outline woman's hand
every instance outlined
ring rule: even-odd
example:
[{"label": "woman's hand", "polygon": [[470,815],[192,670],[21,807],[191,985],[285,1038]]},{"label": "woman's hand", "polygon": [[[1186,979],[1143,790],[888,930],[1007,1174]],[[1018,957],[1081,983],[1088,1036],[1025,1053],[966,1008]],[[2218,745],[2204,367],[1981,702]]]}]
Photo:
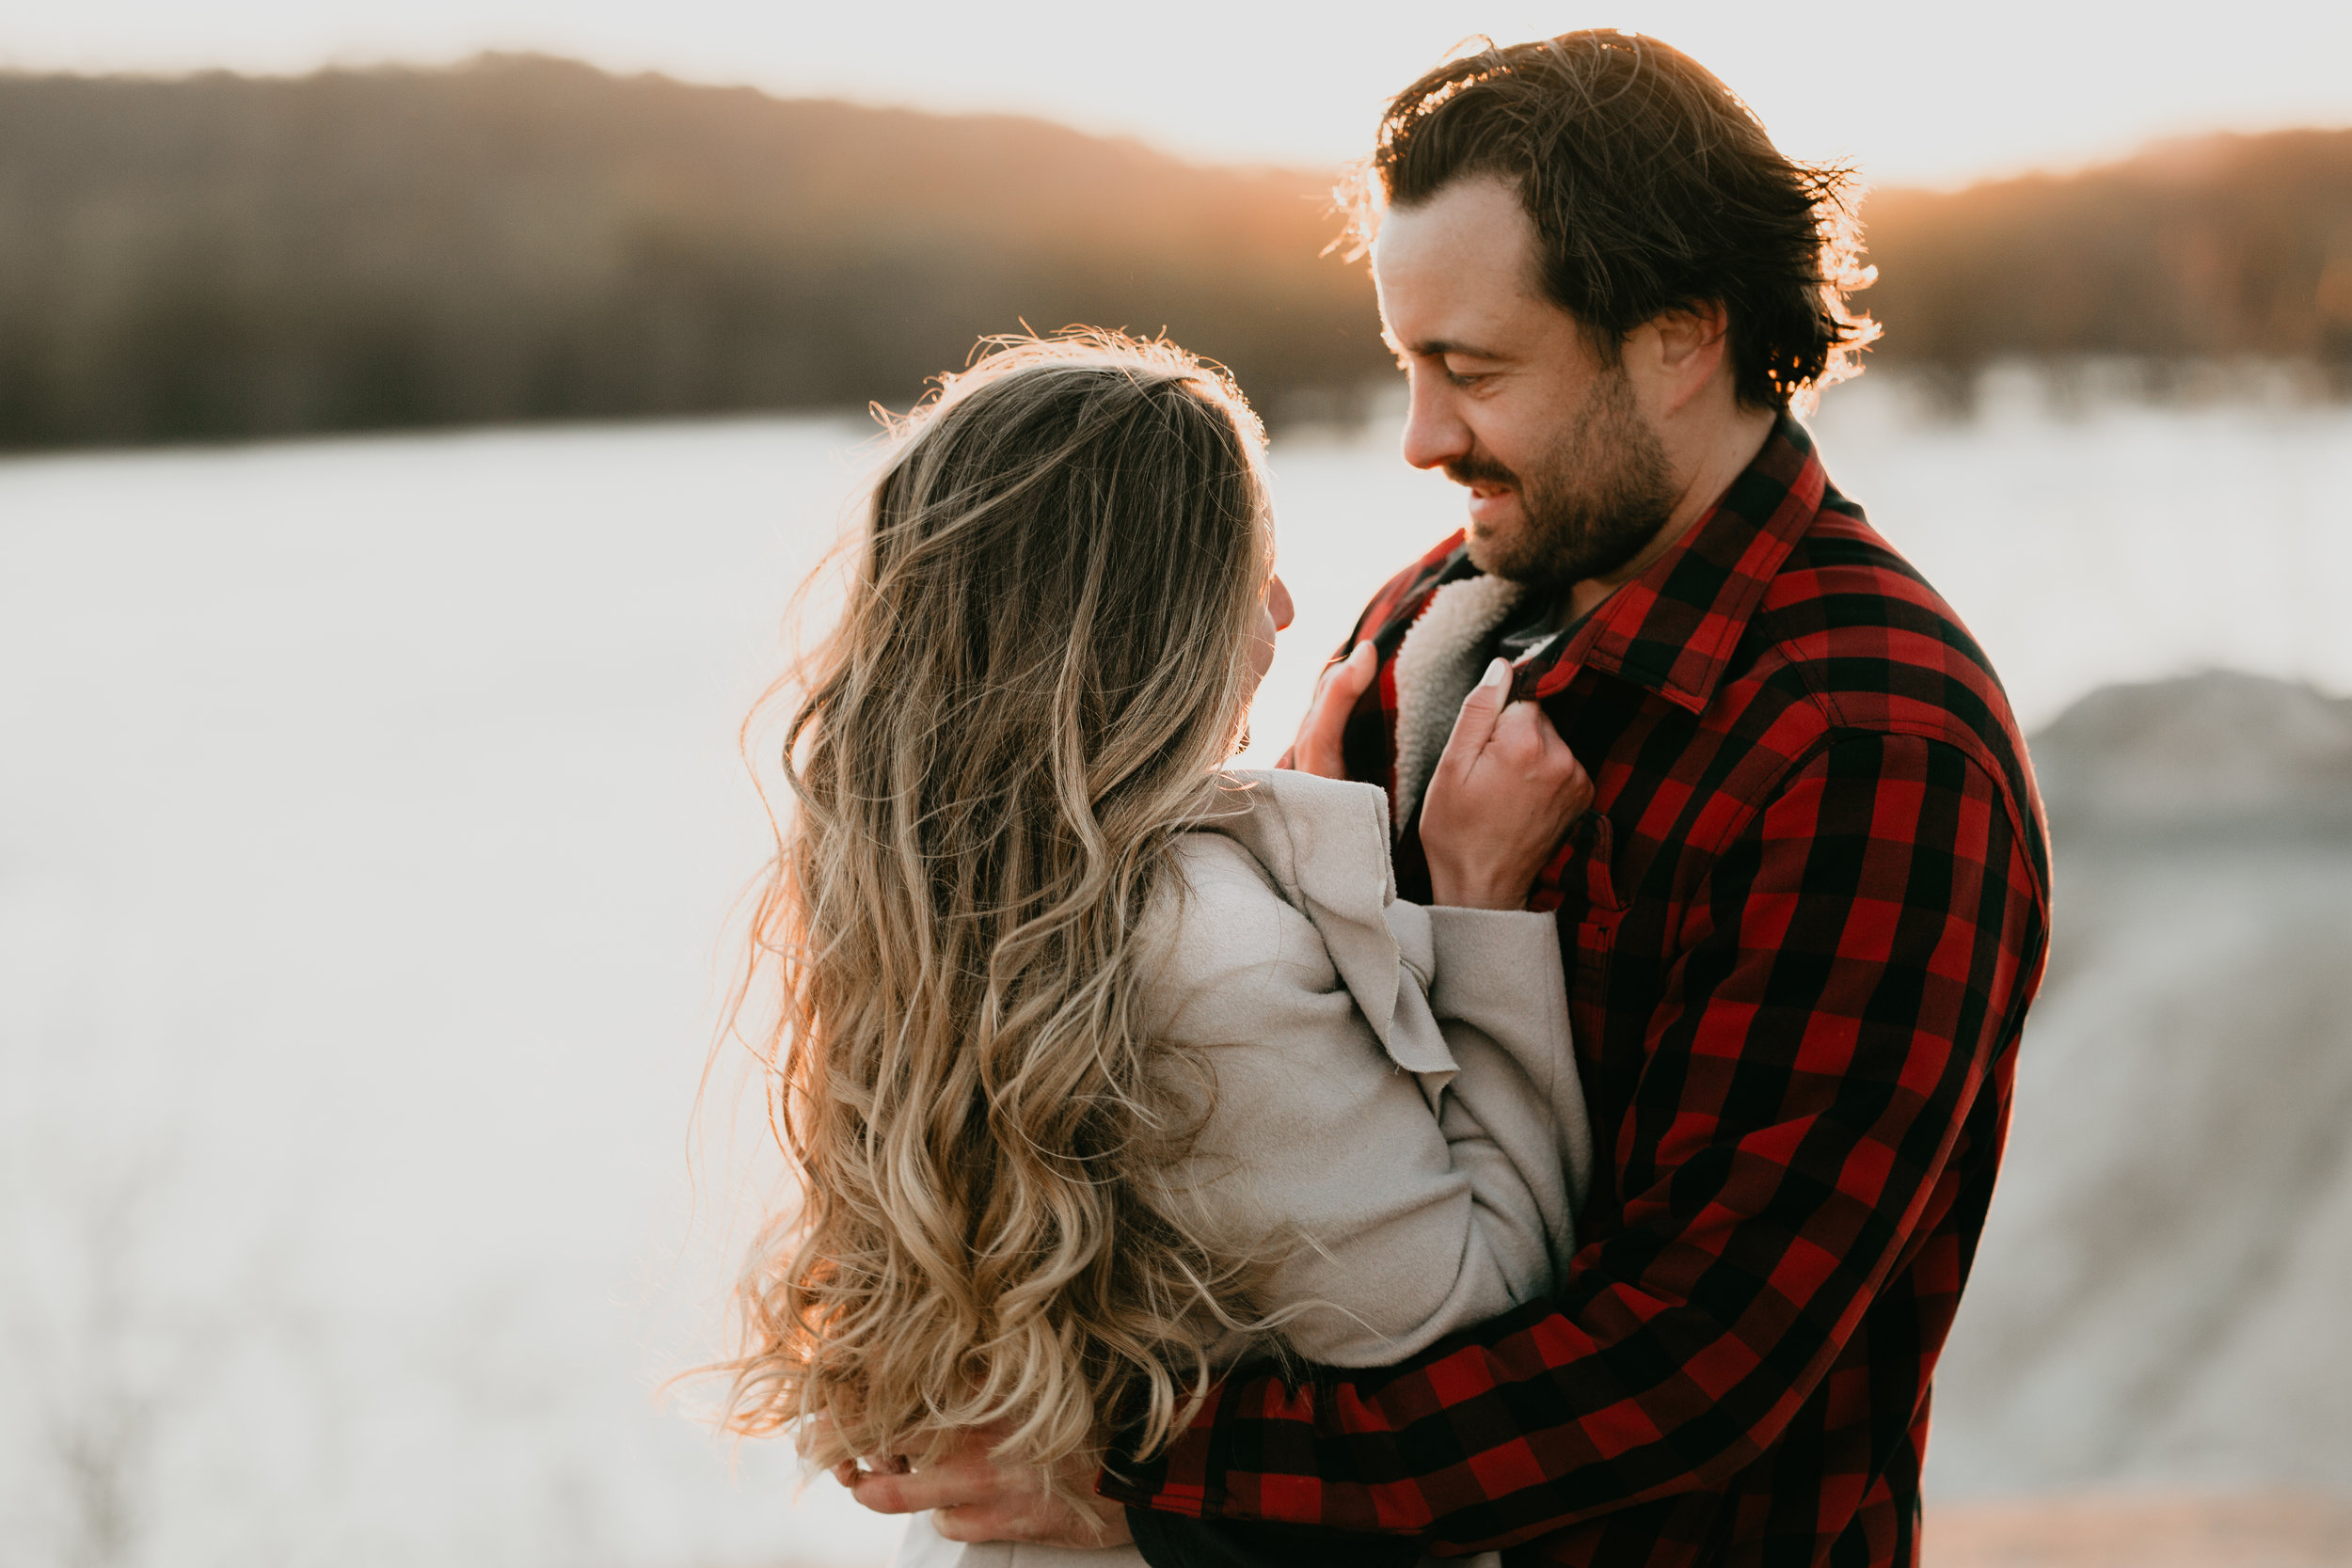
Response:
[{"label": "woman's hand", "polygon": [[1497,657],[1467,698],[1427,789],[1420,827],[1437,904],[1468,908],[1515,911],[1523,908],[1534,881],[1575,820],[1591,805],[1595,788],[1581,767],[1536,703],[1505,703],[1510,665]]},{"label": "woman's hand", "polygon": [[1341,739],[1349,717],[1379,670],[1376,651],[1370,641],[1359,641],[1346,657],[1327,666],[1290,751],[1277,766],[1332,779],[1346,778]]}]

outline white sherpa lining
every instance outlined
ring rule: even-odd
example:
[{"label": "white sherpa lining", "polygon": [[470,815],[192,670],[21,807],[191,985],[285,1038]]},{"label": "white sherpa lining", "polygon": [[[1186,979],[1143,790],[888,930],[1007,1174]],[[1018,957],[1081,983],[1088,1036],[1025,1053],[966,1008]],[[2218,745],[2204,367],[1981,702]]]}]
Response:
[{"label": "white sherpa lining", "polygon": [[1479,576],[1446,584],[1437,591],[1408,631],[1393,663],[1393,683],[1397,700],[1394,831],[1403,832],[1449,738],[1462,703],[1482,673],[1481,646],[1519,598],[1520,585],[1496,576]]}]

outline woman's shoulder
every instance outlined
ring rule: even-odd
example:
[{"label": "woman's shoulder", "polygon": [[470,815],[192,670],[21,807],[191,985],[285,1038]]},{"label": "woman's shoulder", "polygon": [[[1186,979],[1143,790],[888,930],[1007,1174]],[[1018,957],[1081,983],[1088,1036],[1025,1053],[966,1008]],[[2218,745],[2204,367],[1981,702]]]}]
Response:
[{"label": "woman's shoulder", "polygon": [[1241,842],[1223,832],[1198,831],[1184,834],[1174,849],[1175,885],[1166,889],[1158,911],[1171,940],[1170,961],[1162,982],[1184,986],[1230,982],[1233,976],[1289,955],[1295,958],[1318,946],[1310,918],[1283,891],[1271,870]]},{"label": "woman's shoulder", "polygon": [[1389,848],[1388,797],[1379,786],[1285,770],[1236,770],[1221,776],[1218,810],[1189,838],[1197,853],[1216,864],[1234,864],[1236,850],[1256,867],[1286,901],[1297,906],[1336,895],[1351,906],[1361,898],[1346,896],[1351,888],[1373,897],[1375,910],[1394,896]]},{"label": "woman's shoulder", "polygon": [[1366,984],[1385,998],[1395,991],[1395,946],[1384,912],[1394,896],[1387,840],[1386,795],[1376,787],[1291,773],[1227,774],[1219,810],[1176,847],[1178,881],[1164,913],[1174,925],[1170,961],[1162,977],[1164,995],[1221,991],[1229,1001],[1264,1006],[1279,990],[1327,996],[1344,990],[1343,972],[1367,971]]}]

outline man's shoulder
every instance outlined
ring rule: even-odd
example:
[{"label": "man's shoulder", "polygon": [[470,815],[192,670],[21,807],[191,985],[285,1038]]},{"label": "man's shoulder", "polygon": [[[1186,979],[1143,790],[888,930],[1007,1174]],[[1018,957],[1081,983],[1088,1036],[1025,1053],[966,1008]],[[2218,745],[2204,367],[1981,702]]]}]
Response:
[{"label": "man's shoulder", "polygon": [[1777,693],[1785,722],[1818,726],[1823,739],[1839,735],[1907,736],[1949,745],[1994,778],[2023,821],[2039,819],[2040,808],[2025,741],[1993,663],[1954,610],[1914,565],[1870,526],[1859,508],[1832,492],[1772,578],[1751,621],[1739,664],[1751,691]]}]

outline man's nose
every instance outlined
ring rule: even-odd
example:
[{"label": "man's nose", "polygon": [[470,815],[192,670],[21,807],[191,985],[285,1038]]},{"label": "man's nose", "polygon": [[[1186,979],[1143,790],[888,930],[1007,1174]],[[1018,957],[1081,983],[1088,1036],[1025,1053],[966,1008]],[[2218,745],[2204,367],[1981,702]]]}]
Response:
[{"label": "man's nose", "polygon": [[1474,443],[1468,428],[1455,414],[1446,389],[1437,376],[1413,375],[1410,381],[1408,413],[1402,437],[1402,455],[1412,467],[1422,469],[1438,467],[1466,456]]}]

